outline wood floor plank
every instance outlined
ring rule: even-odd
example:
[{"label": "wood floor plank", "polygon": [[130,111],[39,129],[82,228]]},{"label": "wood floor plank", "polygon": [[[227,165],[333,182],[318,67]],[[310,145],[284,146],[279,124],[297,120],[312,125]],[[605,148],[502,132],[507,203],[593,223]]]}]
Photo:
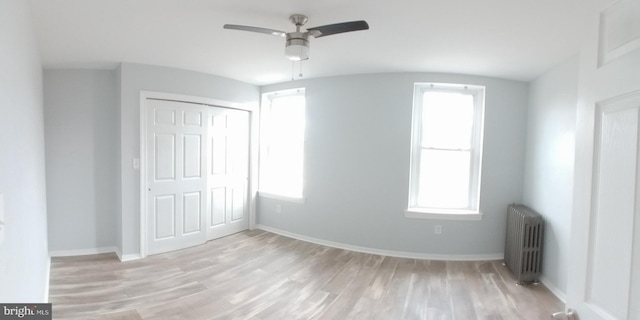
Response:
[{"label": "wood floor plank", "polygon": [[360,253],[318,245],[288,238],[264,231],[256,230],[243,232],[195,247],[158,255],[135,261],[121,262],[112,253],[80,257],[53,258],[51,266],[50,301],[53,305],[54,319],[113,320],[231,319],[254,320],[327,319],[367,320],[410,319],[430,320],[469,319],[493,320],[506,319],[548,319],[552,313],[564,309],[563,304],[542,285],[518,286],[508,269],[498,261],[476,261],[470,262],[417,260]]},{"label": "wood floor plank", "polygon": [[70,320],[144,320],[135,310],[127,310],[129,311],[124,311],[106,314],[96,315],[85,315],[81,317],[72,319],[68,318]]},{"label": "wood floor plank", "polygon": [[155,320],[166,319],[209,319],[202,315],[207,315],[214,316],[222,310],[226,310],[232,307],[231,303],[224,299],[213,297],[209,291],[203,291],[193,295],[173,300],[160,305],[151,305],[139,307],[137,311],[143,319],[151,319]]}]

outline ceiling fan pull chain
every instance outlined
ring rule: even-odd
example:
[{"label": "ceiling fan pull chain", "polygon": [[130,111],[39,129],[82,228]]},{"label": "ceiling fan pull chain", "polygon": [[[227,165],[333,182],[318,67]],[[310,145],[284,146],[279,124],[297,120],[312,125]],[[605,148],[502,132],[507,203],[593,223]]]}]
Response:
[{"label": "ceiling fan pull chain", "polygon": [[291,63],[292,64],[291,69],[291,81],[295,80],[294,72],[295,68],[295,61],[292,60]]},{"label": "ceiling fan pull chain", "polygon": [[299,78],[302,78],[303,76],[302,68],[303,60],[300,60],[299,63],[300,64],[299,67]]}]

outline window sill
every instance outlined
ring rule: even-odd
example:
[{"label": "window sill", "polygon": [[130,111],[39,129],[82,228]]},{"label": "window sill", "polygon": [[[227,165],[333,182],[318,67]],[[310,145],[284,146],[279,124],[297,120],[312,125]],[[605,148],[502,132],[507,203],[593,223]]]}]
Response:
[{"label": "window sill", "polygon": [[298,197],[282,195],[262,191],[258,191],[258,196],[271,199],[289,202],[295,203],[304,204],[306,200],[304,197]]},{"label": "window sill", "polygon": [[449,209],[427,208],[408,208],[405,212],[405,217],[408,218],[424,219],[443,220],[457,220],[474,221],[478,221],[482,220],[483,214],[482,212],[470,210],[457,210]]}]

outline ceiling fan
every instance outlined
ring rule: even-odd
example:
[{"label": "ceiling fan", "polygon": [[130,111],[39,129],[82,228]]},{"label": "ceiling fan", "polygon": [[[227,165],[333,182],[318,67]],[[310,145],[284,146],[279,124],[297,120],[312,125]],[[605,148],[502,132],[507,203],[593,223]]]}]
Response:
[{"label": "ceiling fan", "polygon": [[288,18],[296,27],[296,31],[290,32],[258,27],[229,24],[225,24],[222,28],[228,29],[255,32],[267,34],[280,37],[286,37],[285,52],[285,56],[289,59],[295,61],[307,60],[309,57],[309,35],[315,38],[342,33],[369,29],[367,22],[362,20],[339,23],[310,28],[303,32],[299,29],[309,20],[307,16],[300,14],[293,14]]}]

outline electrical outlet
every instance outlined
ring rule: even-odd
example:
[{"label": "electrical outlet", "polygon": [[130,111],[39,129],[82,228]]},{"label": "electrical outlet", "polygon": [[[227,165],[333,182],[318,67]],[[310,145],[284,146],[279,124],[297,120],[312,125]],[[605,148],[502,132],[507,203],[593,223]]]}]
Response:
[{"label": "electrical outlet", "polygon": [[280,213],[282,210],[282,208],[280,204],[277,204],[275,207],[275,209],[276,213]]},{"label": "electrical outlet", "polygon": [[434,233],[437,235],[443,234],[442,233],[442,226],[440,225],[436,225],[434,229]]}]

